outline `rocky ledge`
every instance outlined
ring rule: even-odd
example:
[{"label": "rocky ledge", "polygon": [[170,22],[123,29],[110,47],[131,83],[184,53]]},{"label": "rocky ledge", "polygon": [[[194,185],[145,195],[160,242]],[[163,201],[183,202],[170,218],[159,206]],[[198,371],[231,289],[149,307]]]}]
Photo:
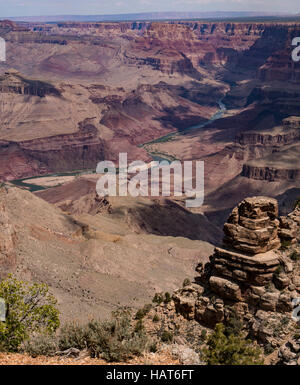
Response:
[{"label": "rocky ledge", "polygon": [[40,97],[44,97],[47,95],[60,96],[60,91],[50,84],[42,81],[29,79],[24,78],[19,72],[13,69],[9,69],[3,76],[0,76],[0,93],[12,93],[16,94],[36,96]]}]

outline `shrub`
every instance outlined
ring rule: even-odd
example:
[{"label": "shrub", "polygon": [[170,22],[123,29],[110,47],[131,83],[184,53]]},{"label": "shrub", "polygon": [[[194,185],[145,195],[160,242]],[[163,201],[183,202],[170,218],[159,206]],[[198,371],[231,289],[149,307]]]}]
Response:
[{"label": "shrub", "polygon": [[165,304],[170,303],[172,298],[170,293],[168,292],[166,292],[164,298],[164,302]]},{"label": "shrub", "polygon": [[278,277],[284,270],[283,266],[281,265],[279,265],[276,269],[274,273],[274,275]]},{"label": "shrub", "polygon": [[288,249],[291,245],[291,241],[287,240],[283,240],[281,244],[281,245],[280,249],[283,250],[283,251]]},{"label": "shrub", "polygon": [[137,333],[139,333],[143,331],[144,329],[145,331],[145,328],[142,320],[138,320],[135,326],[134,332],[135,331]]},{"label": "shrub", "polygon": [[156,353],[158,350],[158,343],[155,341],[153,342],[149,345],[149,351],[152,353]]},{"label": "shrub", "polygon": [[281,322],[282,325],[288,325],[290,320],[290,318],[288,317],[283,317],[280,322]]},{"label": "shrub", "polygon": [[6,322],[1,324],[0,345],[2,350],[9,351],[17,351],[22,343],[28,339],[32,334],[53,334],[59,326],[59,313],[56,307],[57,300],[49,293],[48,285],[42,284],[32,284],[17,280],[16,278],[10,276],[0,283],[0,297],[3,297],[8,307],[8,312]]},{"label": "shrub", "polygon": [[161,340],[164,342],[172,342],[173,338],[173,334],[171,332],[167,331],[163,331],[162,335],[161,336]]},{"label": "shrub", "polygon": [[139,309],[136,314],[135,317],[136,320],[142,320],[145,316],[147,314],[145,314],[143,309]]},{"label": "shrub", "polygon": [[181,286],[185,287],[190,285],[191,283],[190,279],[188,278],[187,278],[183,281],[183,285]]},{"label": "shrub", "polygon": [[208,339],[207,344],[207,348],[203,349],[203,358],[208,365],[256,365],[263,364],[262,356],[262,352],[260,348],[253,345],[252,341],[246,339],[241,334],[237,335],[230,334],[229,336],[226,336],[225,331],[225,326],[222,324],[217,324],[214,332]]},{"label": "shrub", "polygon": [[204,329],[201,331],[200,340],[204,342],[206,340],[207,336],[207,331]]},{"label": "shrub", "polygon": [[160,304],[164,301],[164,297],[162,293],[156,293],[153,298],[152,302],[155,303]]},{"label": "shrub", "polygon": [[138,320],[134,326],[131,314],[126,308],[112,313],[112,319],[104,321],[96,321],[94,320],[83,326],[73,323],[65,325],[61,330],[57,338],[44,338],[40,336],[35,337],[25,344],[24,350],[33,356],[44,355],[50,356],[55,354],[59,350],[63,351],[72,348],[76,348],[80,350],[87,349],[92,358],[96,358],[100,357],[110,362],[121,362],[126,360],[135,356],[141,355],[146,348],[148,343],[148,338],[142,320]]},{"label": "shrub", "polygon": [[149,312],[151,310],[152,306],[151,304],[148,304],[143,307],[143,308],[138,310],[135,316],[136,321],[137,320],[140,320],[144,318]]},{"label": "shrub", "polygon": [[57,338],[53,336],[45,335],[38,335],[34,336],[29,340],[24,343],[24,351],[26,352],[33,357],[42,356],[54,356],[55,354],[59,349]]},{"label": "shrub", "polygon": [[298,252],[294,251],[290,254],[290,259],[294,261],[298,261],[300,258],[300,254]]},{"label": "shrub", "polygon": [[240,334],[243,328],[243,323],[241,319],[238,315],[236,311],[234,309],[230,309],[230,311],[228,319],[225,327],[224,334],[227,336],[232,335],[230,334],[236,335]]},{"label": "shrub", "polygon": [[275,349],[275,347],[274,349],[270,343],[267,343],[264,347],[264,353],[267,355],[269,355],[273,353]]},{"label": "shrub", "polygon": [[95,321],[89,322],[86,338],[87,347],[92,357],[101,357],[111,362],[120,361],[125,361],[130,358],[141,354],[145,349],[147,342],[147,335],[143,330],[136,331],[131,324],[131,315],[129,311],[124,309],[113,313],[112,320],[101,322]]},{"label": "shrub", "polygon": [[63,351],[71,348],[75,348],[81,350],[85,349],[86,347],[86,337],[88,332],[87,327],[78,325],[79,324],[74,323],[70,323],[63,326],[60,331],[59,336],[59,349]]},{"label": "shrub", "polygon": [[159,322],[160,319],[158,315],[156,314],[155,314],[152,321],[155,323]]},{"label": "shrub", "polygon": [[172,298],[171,294],[168,292],[164,293],[166,294],[160,293],[156,293],[152,301],[154,303],[160,304],[163,303],[167,304],[167,303],[171,302]]}]

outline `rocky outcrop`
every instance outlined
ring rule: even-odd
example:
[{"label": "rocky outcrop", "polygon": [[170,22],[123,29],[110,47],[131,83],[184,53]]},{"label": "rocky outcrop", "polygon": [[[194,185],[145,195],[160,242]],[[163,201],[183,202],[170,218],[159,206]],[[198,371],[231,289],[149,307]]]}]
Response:
[{"label": "rocky outcrop", "polygon": [[248,131],[240,133],[236,136],[236,142],[242,145],[253,145],[276,146],[282,146],[291,144],[296,141],[300,140],[300,127],[299,122],[295,117],[291,117],[288,119],[283,120],[283,125],[281,129],[274,127],[271,132]]},{"label": "rocky outcrop", "polygon": [[0,34],[4,32],[5,33],[12,31],[26,32],[30,31],[30,29],[20,25],[10,20],[1,20],[0,23]]},{"label": "rocky outcrop", "polygon": [[[224,227],[225,237],[222,247],[217,247],[206,266],[201,264],[196,269],[200,276],[196,278],[196,282],[174,293],[173,298],[176,310],[187,319],[194,319],[203,324],[212,327],[218,322],[227,322],[234,312],[249,332],[262,343],[278,347],[286,336],[293,328],[293,320],[287,313],[292,314],[293,306],[293,299],[300,296],[300,270],[299,257],[300,213],[298,208],[288,216],[278,218],[278,206],[276,200],[264,197],[245,198],[233,211]],[[288,240],[292,249],[287,248],[286,240]]]},{"label": "rocky outcrop", "polygon": [[291,338],[285,344],[280,347],[278,354],[278,364],[283,365],[300,365],[300,342],[299,337],[295,335]]},{"label": "rocky outcrop", "polygon": [[58,135],[46,138],[41,138],[20,142],[16,142],[0,141],[0,158],[4,160],[0,166],[0,176],[2,180],[10,180],[39,175],[48,174],[52,172],[63,172],[73,170],[80,170],[93,168],[95,169],[98,162],[105,159],[105,145],[98,135],[97,129],[87,120],[80,123],[79,131],[73,134]]},{"label": "rocky outcrop", "polygon": [[245,164],[242,171],[241,175],[250,179],[272,181],[284,180],[291,181],[296,181],[300,180],[300,169],[296,168],[286,169],[282,169],[274,167],[262,166],[257,166],[250,164]]},{"label": "rocky outcrop", "polygon": [[52,85],[48,83],[36,80],[27,79],[22,76],[18,71],[12,70],[8,70],[10,71],[5,72],[4,76],[0,77],[0,93],[13,93],[23,95],[29,95],[33,96],[44,97],[47,95],[60,96],[60,92]]},{"label": "rocky outcrop", "polygon": [[252,254],[257,254],[266,252],[279,247],[280,243],[277,234],[278,220],[276,219],[278,215],[278,205],[276,200],[268,198],[268,199],[261,197],[256,197],[252,198],[247,198],[234,209],[224,227],[225,238],[223,243],[233,248],[240,251]]},{"label": "rocky outcrop", "polygon": [[293,244],[297,243],[297,238],[299,238],[298,229],[299,231],[300,223],[300,209],[296,208],[294,211],[286,216],[281,216],[279,219],[280,223],[280,227],[278,233],[282,243],[285,242],[289,242],[287,243]]},{"label": "rocky outcrop", "polygon": [[292,60],[291,51],[291,43],[294,37],[299,36],[299,27],[295,26],[290,26],[287,37],[285,45],[282,49],[274,53],[272,53],[263,66],[261,66],[258,72],[258,78],[262,81],[287,81],[300,82],[300,67]]}]

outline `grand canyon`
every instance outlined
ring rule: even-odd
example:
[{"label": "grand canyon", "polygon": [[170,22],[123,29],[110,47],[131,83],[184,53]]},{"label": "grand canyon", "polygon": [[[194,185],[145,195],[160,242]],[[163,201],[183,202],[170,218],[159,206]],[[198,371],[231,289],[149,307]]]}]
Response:
[{"label": "grand canyon", "polygon": [[[299,209],[296,203],[300,195],[300,63],[292,60],[293,39],[300,36],[300,22],[287,20],[262,21],[213,21],[193,20],[98,22],[90,21],[0,21],[0,36],[6,41],[6,61],[0,63],[0,277],[5,278],[10,273],[21,279],[46,283],[57,298],[63,322],[78,320],[85,322],[91,317],[104,318],[121,306],[129,306],[136,311],[159,292],[175,292],[172,305],[168,305],[166,313],[158,309],[161,318],[174,313],[200,333],[199,320],[209,327],[227,317],[225,312],[211,311],[208,316],[201,313],[206,294],[198,286],[195,267],[217,296],[240,303],[250,303],[275,317],[277,306],[282,314],[293,310],[287,305],[272,305],[266,298],[260,308],[253,299],[259,291],[255,286],[266,286],[270,281],[254,283],[253,295],[245,294],[242,279],[230,276],[231,285],[224,285],[224,259],[233,257],[215,246],[224,246],[223,233],[235,251],[230,251],[242,264],[240,276],[247,270],[241,261],[251,257],[240,256],[240,244],[252,244],[254,231],[261,247],[260,233],[267,230],[267,249],[261,249],[259,256],[288,243],[299,252]],[[154,160],[205,161],[205,198],[202,207],[188,209],[178,197],[99,197],[96,192],[96,165],[103,160],[118,162],[119,153],[127,153],[129,161],[139,160],[149,163]],[[280,352],[277,361],[296,361],[282,347],[286,340],[269,336],[259,339],[259,329],[254,331],[260,343],[271,345]],[[276,281],[276,296],[282,290],[293,293],[300,288],[297,266],[288,274],[289,283],[283,287]],[[215,273],[207,274],[198,267],[216,265]],[[275,256],[270,270],[263,272],[272,276],[279,263]],[[195,282],[189,288],[178,290],[185,278]],[[232,220],[241,201],[238,209],[242,219]],[[271,224],[259,226],[266,217],[271,219]],[[215,306],[209,294],[206,306]],[[262,269],[258,258],[253,269]],[[250,317],[249,308],[242,316]],[[269,235],[271,225],[276,233]]]}]

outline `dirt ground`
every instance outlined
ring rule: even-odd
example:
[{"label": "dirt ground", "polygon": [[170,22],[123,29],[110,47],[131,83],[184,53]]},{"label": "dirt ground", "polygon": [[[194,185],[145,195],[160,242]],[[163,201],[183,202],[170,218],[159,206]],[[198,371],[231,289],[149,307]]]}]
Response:
[{"label": "dirt ground", "polygon": [[161,354],[153,353],[148,353],[141,357],[137,357],[125,363],[109,363],[104,360],[100,359],[93,359],[89,357],[68,358],[62,357],[46,357],[42,356],[35,358],[33,358],[25,354],[0,354],[0,365],[128,365],[178,365],[179,361],[175,359],[166,353]]}]

